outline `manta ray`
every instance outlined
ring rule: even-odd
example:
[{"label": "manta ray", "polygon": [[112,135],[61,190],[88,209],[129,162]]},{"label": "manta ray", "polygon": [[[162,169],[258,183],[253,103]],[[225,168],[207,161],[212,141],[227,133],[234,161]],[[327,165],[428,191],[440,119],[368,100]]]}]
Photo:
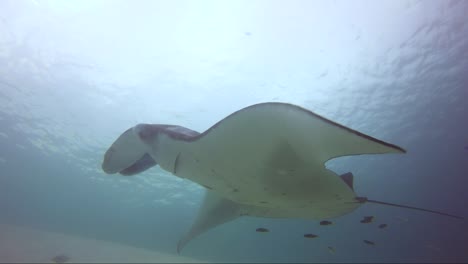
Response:
[{"label": "manta ray", "polygon": [[366,154],[405,153],[403,148],[375,138],[334,122],[299,106],[285,103],[268,102],[252,105],[235,112],[220,121],[202,133],[178,125],[156,124],[139,124],[130,128],[120,135],[105,153],[102,168],[104,172],[109,174],[136,175],[156,165],[176,176],[190,180],[206,188],[205,196],[195,221],[188,233],[181,238],[177,248],[178,253],[192,239],[212,228],[242,216],[277,218],[327,219],[341,216],[349,213],[365,203],[372,203],[409,208],[457,218],[461,217],[431,210],[373,200],[355,194],[353,187],[353,175],[350,171],[340,176],[325,167],[326,162],[337,157]]}]

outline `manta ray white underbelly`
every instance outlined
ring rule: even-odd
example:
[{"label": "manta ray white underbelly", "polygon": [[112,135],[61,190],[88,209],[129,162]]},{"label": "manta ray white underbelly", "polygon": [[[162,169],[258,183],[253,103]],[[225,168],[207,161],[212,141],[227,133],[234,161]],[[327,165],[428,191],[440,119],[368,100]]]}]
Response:
[{"label": "manta ray white underbelly", "polygon": [[125,131],[106,152],[102,166],[104,172],[131,175],[139,173],[157,164],[162,168],[176,176],[188,179],[207,188],[206,194],[197,219],[188,234],[181,239],[178,246],[178,252],[190,240],[207,230],[243,215],[277,218],[291,218],[322,219],[340,216],[351,212],[365,202],[371,202],[420,210],[456,217],[440,212],[412,207],[387,203],[356,196],[353,189],[353,175],[349,173],[339,176],[325,167],[325,162],[336,157],[364,154],[405,153],[405,150],[397,146],[374,138],[336,123],[298,106],[282,103],[263,103],[250,106],[235,112],[201,133],[177,125],[140,124]]}]

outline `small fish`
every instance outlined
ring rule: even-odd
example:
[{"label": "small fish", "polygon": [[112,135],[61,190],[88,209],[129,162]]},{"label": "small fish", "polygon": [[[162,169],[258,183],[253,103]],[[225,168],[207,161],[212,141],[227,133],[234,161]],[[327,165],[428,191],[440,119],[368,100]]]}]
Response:
[{"label": "small fish", "polygon": [[366,216],[359,222],[364,223],[371,223],[374,217],[375,216]]},{"label": "small fish", "polygon": [[65,263],[69,261],[70,259],[71,258],[63,254],[59,254],[61,255],[58,255],[51,259],[54,263]]},{"label": "small fish", "polygon": [[333,222],[329,221],[323,220],[325,221],[321,221],[320,224],[321,225],[331,225],[332,223]]},{"label": "small fish", "polygon": [[377,227],[381,229],[388,227],[387,226],[387,224],[381,224]]},{"label": "small fish", "polygon": [[363,242],[369,245],[375,245],[375,242],[367,240],[363,240]]},{"label": "small fish", "polygon": [[335,249],[333,247],[329,246],[328,247],[328,251],[333,254],[335,253]]},{"label": "small fish", "polygon": [[258,228],[257,227],[256,232],[264,233],[269,232],[269,230],[265,228]]},{"label": "small fish", "polygon": [[304,237],[307,238],[314,238],[318,237],[318,235],[312,234],[304,234]]}]

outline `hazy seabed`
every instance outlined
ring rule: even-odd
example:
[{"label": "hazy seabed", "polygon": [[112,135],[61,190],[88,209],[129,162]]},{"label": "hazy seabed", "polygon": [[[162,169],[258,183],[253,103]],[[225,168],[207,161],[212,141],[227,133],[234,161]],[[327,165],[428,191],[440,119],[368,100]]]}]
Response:
[{"label": "hazy seabed", "polygon": [[202,260],[174,255],[132,247],[112,242],[85,238],[77,236],[60,233],[44,231],[27,227],[3,224],[0,224],[0,256],[1,262],[10,263],[20,262],[29,263],[43,263],[58,262],[53,259],[58,256],[67,263],[99,262],[112,263],[138,263],[147,262],[152,263],[156,262],[165,263],[183,263],[206,262]]}]

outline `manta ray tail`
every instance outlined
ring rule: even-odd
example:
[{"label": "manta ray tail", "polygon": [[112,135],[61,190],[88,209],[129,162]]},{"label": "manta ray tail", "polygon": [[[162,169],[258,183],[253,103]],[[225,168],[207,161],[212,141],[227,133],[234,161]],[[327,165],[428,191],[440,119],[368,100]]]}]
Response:
[{"label": "manta ray tail", "polygon": [[438,211],[427,209],[398,204],[391,203],[374,200],[369,199],[366,197],[356,197],[356,200],[361,203],[367,202],[376,204],[380,204],[390,206],[392,206],[404,208],[416,210],[428,212],[441,215],[455,218],[460,219],[464,219],[463,217],[446,213]]}]

